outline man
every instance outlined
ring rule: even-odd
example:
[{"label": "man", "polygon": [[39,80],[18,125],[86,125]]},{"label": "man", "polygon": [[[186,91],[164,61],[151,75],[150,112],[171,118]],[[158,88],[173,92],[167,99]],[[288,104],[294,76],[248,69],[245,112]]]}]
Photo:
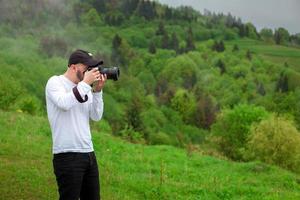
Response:
[{"label": "man", "polygon": [[[51,77],[48,81],[46,87],[46,100],[48,117],[52,133],[53,145],[53,165],[59,192],[60,200],[96,200],[100,200],[100,188],[98,167],[92,143],[89,123],[89,119],[97,121],[102,118],[103,108],[102,89],[107,78],[99,72],[97,68],[87,71],[88,67],[94,67],[102,64],[102,61],[95,60],[90,53],[82,50],[77,50],[70,55],[67,71],[62,75]],[[93,88],[89,85],[95,84]]]}]

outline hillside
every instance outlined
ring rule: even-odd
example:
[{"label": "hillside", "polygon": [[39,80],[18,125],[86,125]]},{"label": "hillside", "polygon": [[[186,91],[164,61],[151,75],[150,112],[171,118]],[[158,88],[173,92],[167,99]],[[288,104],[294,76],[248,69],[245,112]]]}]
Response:
[{"label": "hillside", "polygon": [[[114,199],[185,199],[246,199],[256,200],[279,199],[292,200],[300,198],[300,191],[299,176],[273,166],[257,162],[243,163],[238,163],[222,160],[194,152],[188,155],[183,149],[167,146],[149,146],[130,144],[99,130],[104,128],[102,123],[99,127],[95,127],[93,131],[94,144],[99,162],[101,178],[101,193],[104,200]],[[0,138],[1,147],[0,156],[0,189],[1,199],[19,200],[24,199],[36,200],[45,199],[53,200],[57,198],[55,178],[52,171],[51,154],[51,137],[47,120],[43,117],[33,117],[27,114],[6,112],[0,111],[0,127],[1,131]]]},{"label": "hillside", "polygon": [[51,76],[64,73],[70,53],[76,49],[84,49],[92,52],[95,57],[104,60],[105,67],[118,66],[122,72],[119,81],[108,80],[103,90],[105,106],[103,118],[100,123],[92,123],[94,144],[100,165],[102,196],[106,199],[217,199],[300,199],[300,193],[300,62],[300,34],[291,34],[283,28],[273,30],[266,28],[258,32],[254,25],[229,14],[201,13],[189,7],[172,8],[154,1],[142,0],[128,0],[112,1],[106,0],[73,1],[31,0],[19,6],[18,0],[1,0],[0,18],[0,199],[48,199],[57,199],[55,176],[52,171],[51,154],[51,134],[46,116],[45,101],[45,85]]}]

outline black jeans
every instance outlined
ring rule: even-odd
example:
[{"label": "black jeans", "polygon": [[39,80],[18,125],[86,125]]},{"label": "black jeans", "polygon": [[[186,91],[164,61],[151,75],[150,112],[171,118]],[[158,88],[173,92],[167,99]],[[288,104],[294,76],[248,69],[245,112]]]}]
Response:
[{"label": "black jeans", "polygon": [[100,188],[98,167],[96,157],[93,151],[89,153],[66,153],[54,154],[53,161],[54,172],[56,176],[56,180],[58,185],[59,195],[59,200],[78,200],[80,197],[80,200],[100,200]]}]

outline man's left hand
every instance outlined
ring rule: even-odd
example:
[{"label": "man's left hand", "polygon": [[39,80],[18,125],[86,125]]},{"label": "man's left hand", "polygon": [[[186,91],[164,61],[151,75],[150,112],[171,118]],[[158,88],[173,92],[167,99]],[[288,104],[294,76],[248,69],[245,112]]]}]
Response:
[{"label": "man's left hand", "polygon": [[94,84],[94,92],[100,92],[104,86],[105,82],[106,82],[107,78],[106,74],[102,75],[104,74],[100,74],[100,75],[97,79],[97,80]]}]

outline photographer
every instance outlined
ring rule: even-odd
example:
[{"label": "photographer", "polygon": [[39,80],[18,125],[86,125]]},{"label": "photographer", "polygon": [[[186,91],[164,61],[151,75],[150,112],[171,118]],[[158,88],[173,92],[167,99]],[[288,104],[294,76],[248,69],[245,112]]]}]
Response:
[{"label": "photographer", "polygon": [[[94,151],[89,124],[89,119],[96,121],[102,119],[103,109],[102,89],[107,79],[106,75],[101,74],[97,68],[88,71],[88,67],[94,67],[102,64],[102,61],[95,60],[90,53],[82,50],[76,50],[70,56],[67,70],[63,75],[53,76],[48,80],[46,87],[46,100],[48,117],[52,133],[53,145],[53,166],[59,192],[60,200],[91,200],[100,200],[100,188],[98,166]],[[93,88],[90,86],[94,84]]]}]

